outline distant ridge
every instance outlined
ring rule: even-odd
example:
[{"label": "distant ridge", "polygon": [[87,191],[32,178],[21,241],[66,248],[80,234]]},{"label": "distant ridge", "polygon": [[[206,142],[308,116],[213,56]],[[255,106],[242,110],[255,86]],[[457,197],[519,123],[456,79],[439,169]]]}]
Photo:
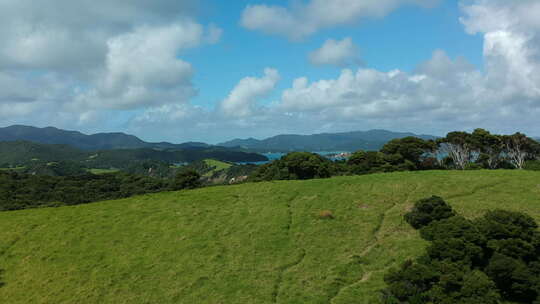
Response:
[{"label": "distant ridge", "polygon": [[142,140],[135,136],[119,132],[111,133],[102,133],[87,135],[77,131],[69,131],[51,127],[40,128],[22,125],[14,125],[0,129],[0,141],[26,141],[44,144],[58,144],[67,145],[88,151],[97,150],[126,149],[152,148],[167,149],[197,149],[211,147],[207,144],[193,142],[181,144],[174,144],[166,142],[156,143],[149,143]]},{"label": "distant ridge", "polygon": [[418,135],[413,133],[403,132],[395,132],[376,129],[374,130],[337,133],[327,133],[308,135],[297,135],[291,134],[279,135],[262,140],[258,140],[253,138],[243,139],[236,139],[218,144],[225,147],[239,147],[245,149],[256,151],[277,151],[281,152],[302,150],[309,151],[353,151],[361,149],[366,150],[379,150],[384,144],[393,139],[413,136],[425,139],[436,139],[436,137],[431,135]]}]

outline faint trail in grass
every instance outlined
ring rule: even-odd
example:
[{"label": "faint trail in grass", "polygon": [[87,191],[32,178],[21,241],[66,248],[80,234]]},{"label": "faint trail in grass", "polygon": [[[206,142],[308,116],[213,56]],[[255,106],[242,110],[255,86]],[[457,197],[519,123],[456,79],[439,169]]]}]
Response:
[{"label": "faint trail in grass", "polygon": [[305,249],[301,249],[300,253],[297,259],[294,261],[288,264],[286,264],[278,268],[279,272],[278,277],[274,285],[274,289],[272,293],[272,303],[277,303],[277,301],[283,280],[283,275],[291,268],[299,264],[304,260],[306,253]]},{"label": "faint trail in grass", "polygon": [[393,201],[392,205],[383,212],[380,216],[376,226],[373,231],[373,238],[371,243],[364,249],[360,255],[362,257],[368,254],[377,244],[380,240],[380,233],[384,223],[388,215],[396,206],[401,205],[405,205],[410,201],[412,194],[416,192],[420,186],[419,184],[415,184],[413,189],[407,193],[407,195],[404,201],[400,203],[395,201]]},{"label": "faint trail in grass", "polygon": [[488,188],[493,188],[500,185],[504,184],[504,182],[495,182],[497,183],[492,183],[481,185],[476,186],[474,187],[469,191],[445,197],[445,199],[451,200],[450,199],[462,198],[474,195],[475,194],[480,191],[490,189]]},{"label": "faint trail in grass", "polygon": [[[393,200],[391,206],[386,209],[379,217],[379,219],[372,233],[373,237],[368,246],[365,247],[360,254],[361,258],[366,256],[381,240],[380,235],[384,223],[387,218],[389,213],[397,206],[406,204],[411,200],[412,194],[416,192],[420,187],[420,183],[415,183],[414,188],[410,191],[408,191],[406,198],[401,202]],[[361,277],[359,277],[355,280],[343,285],[337,289],[334,293],[330,295],[329,303],[332,304],[335,299],[340,295],[343,290],[359,282],[364,282],[368,280],[374,272],[371,271],[363,273]],[[396,196],[395,195],[395,191],[392,192],[392,197]]]},{"label": "faint trail in grass", "polygon": [[[275,282],[272,294],[272,303],[277,303],[277,301],[283,280],[284,274],[291,268],[301,263],[305,257],[306,253],[305,249],[300,248],[300,253],[297,259],[296,259],[290,263],[283,265],[278,268],[278,277]],[[301,194],[297,192],[287,200],[285,204],[286,206],[287,216],[285,228],[286,232],[285,232],[291,240],[291,234],[290,236],[291,228],[293,223],[292,202]]]}]

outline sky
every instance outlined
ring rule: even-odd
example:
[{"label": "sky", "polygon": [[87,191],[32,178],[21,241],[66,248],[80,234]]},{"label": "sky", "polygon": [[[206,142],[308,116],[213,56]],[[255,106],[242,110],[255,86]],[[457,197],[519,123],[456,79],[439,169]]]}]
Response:
[{"label": "sky", "polygon": [[279,134],[308,134],[378,129],[439,135],[456,130],[471,131],[476,128],[484,128],[496,133],[524,132],[535,137],[540,133],[540,0],[234,0],[112,0],[0,0],[0,127],[21,124],[41,127],[50,126],[89,133],[106,132],[127,132],[148,141],[200,141],[216,143],[236,138],[263,138]]}]

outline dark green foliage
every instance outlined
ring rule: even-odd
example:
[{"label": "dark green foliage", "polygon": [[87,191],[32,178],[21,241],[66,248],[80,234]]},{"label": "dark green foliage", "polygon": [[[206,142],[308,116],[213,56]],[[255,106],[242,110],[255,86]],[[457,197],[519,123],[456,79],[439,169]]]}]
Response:
[{"label": "dark green foliage", "polygon": [[178,173],[172,181],[171,184],[171,190],[193,189],[201,186],[201,175],[194,170],[185,170]]},{"label": "dark green foliage", "polygon": [[414,261],[410,261],[397,270],[393,270],[384,277],[388,287],[383,292],[383,299],[388,303],[500,303],[505,300],[520,303],[540,303],[540,234],[537,230],[538,226],[530,216],[520,213],[501,210],[489,211],[481,218],[471,221],[454,214],[450,207],[437,196],[417,202],[413,210],[404,217],[415,228],[421,228],[420,233],[423,238],[431,242],[424,255]]},{"label": "dark green foliage", "polygon": [[405,220],[412,226],[416,229],[418,229],[428,225],[432,222],[445,219],[454,216],[455,214],[451,207],[441,198],[437,196],[432,196],[432,197],[420,200],[421,201],[416,202],[412,210],[405,215]]},{"label": "dark green foliage", "polygon": [[426,161],[437,148],[437,146],[435,142],[431,140],[425,140],[415,137],[407,137],[400,139],[395,139],[385,144],[381,150],[381,152],[387,155],[399,155],[404,161],[408,161],[414,164],[414,169],[429,169],[430,167]]},{"label": "dark green foliage", "polygon": [[173,178],[178,168],[172,167],[167,162],[159,161],[154,161],[151,160],[147,161],[135,161],[131,163],[121,171],[131,174],[141,175],[150,177],[159,178]]},{"label": "dark green foliage", "polygon": [[290,180],[301,179],[299,180],[318,178],[327,178],[331,176],[333,172],[332,167],[333,163],[329,160],[315,153],[303,152],[293,152],[284,156],[279,160],[277,160],[269,164],[264,165],[254,172],[250,179],[255,181],[272,180]]},{"label": "dark green foliage", "polygon": [[[24,164],[31,164],[37,162],[42,163],[64,161],[62,160],[80,161],[85,158],[84,152],[66,145],[52,145],[42,144],[20,141],[16,141],[14,142],[0,142],[0,163],[6,163],[2,166],[9,167]],[[10,166],[6,166],[7,163]]]},{"label": "dark green foliage", "polygon": [[140,194],[164,191],[169,190],[169,183],[162,180],[122,173],[98,175],[88,174],[76,176],[45,176],[31,175],[13,172],[0,172],[0,211],[24,209],[51,206],[76,205],[97,201],[122,198]]},{"label": "dark green foliage", "polygon": [[[384,279],[388,286],[386,293],[387,303],[402,303],[401,301],[409,300],[412,303],[425,303],[424,300],[426,299],[423,295],[438,279],[439,274],[434,267],[431,267],[422,263],[416,263],[412,261],[407,261],[401,266],[400,270],[392,270],[386,274]],[[387,301],[391,299],[396,302]]]},{"label": "dark green foliage", "polygon": [[488,239],[496,240],[509,239],[522,239],[529,242],[532,241],[535,236],[538,232],[535,230],[539,227],[532,217],[522,213],[503,210],[497,210],[493,211],[488,211],[485,216],[477,220],[477,226]]},{"label": "dark green foliage", "polygon": [[458,264],[453,264],[445,261],[437,264],[439,265],[439,280],[432,286],[430,290],[426,292],[426,298],[428,303],[452,304],[456,303],[477,304],[496,304],[500,303],[501,297],[493,281],[484,273],[478,270],[471,270]]},{"label": "dark green foliage", "polygon": [[526,170],[539,171],[540,171],[540,161],[538,160],[528,160],[530,161],[526,161],[523,168]]},{"label": "dark green foliage", "polygon": [[399,154],[385,154],[381,152],[367,151],[358,151],[353,153],[347,162],[349,172],[353,174],[363,174],[385,172],[404,171],[417,169],[416,168],[415,164],[408,160],[406,160]]},{"label": "dark green foliage", "polygon": [[29,174],[36,175],[61,176],[70,176],[85,175],[89,171],[78,162],[70,161],[60,161],[56,162],[45,163],[39,162],[31,163],[26,166],[22,172]]}]

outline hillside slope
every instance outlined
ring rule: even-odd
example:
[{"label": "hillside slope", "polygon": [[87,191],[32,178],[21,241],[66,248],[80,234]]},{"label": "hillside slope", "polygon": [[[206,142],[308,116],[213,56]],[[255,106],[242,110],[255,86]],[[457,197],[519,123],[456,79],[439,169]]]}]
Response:
[{"label": "hillside slope", "polygon": [[[123,200],[52,209],[41,209],[0,213],[0,269],[5,270],[0,276],[0,303],[335,303],[377,303],[377,290],[383,287],[382,277],[386,270],[420,254],[426,244],[401,218],[415,200],[435,194],[443,197],[460,213],[468,217],[479,216],[489,209],[501,208],[526,212],[540,222],[540,173],[521,171],[434,171],[383,174],[304,181],[289,181],[248,184],[142,196]],[[316,215],[323,210],[330,210],[336,217],[332,220],[321,220]]]}]

